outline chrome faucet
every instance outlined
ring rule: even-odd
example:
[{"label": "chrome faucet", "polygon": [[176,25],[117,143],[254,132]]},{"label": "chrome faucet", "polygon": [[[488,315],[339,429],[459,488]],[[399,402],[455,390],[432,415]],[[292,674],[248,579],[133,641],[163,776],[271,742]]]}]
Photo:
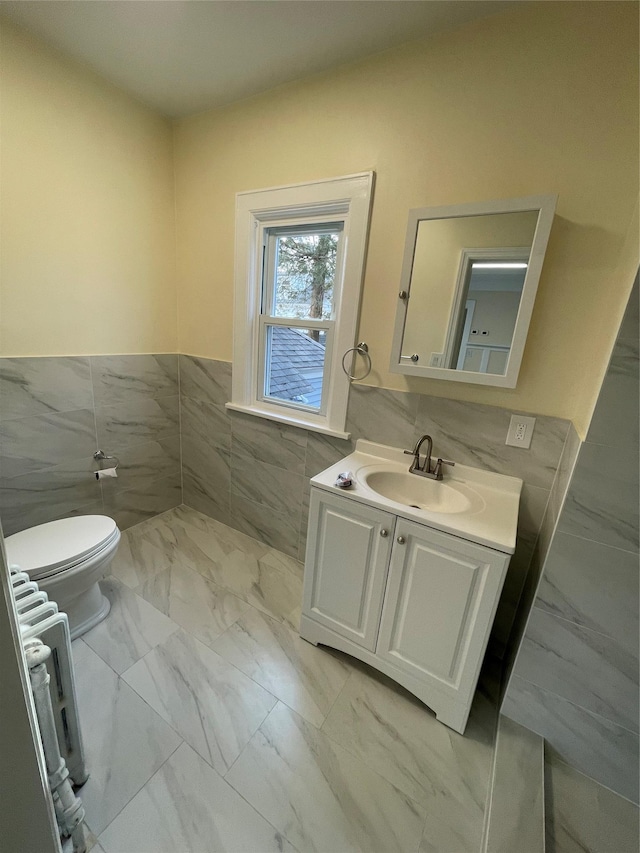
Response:
[{"label": "chrome faucet", "polygon": [[[425,434],[417,441],[413,451],[405,450],[404,454],[413,455],[414,459],[408,472],[440,481],[443,479],[442,465],[455,466],[454,462],[438,458],[432,469],[432,459],[433,441],[431,435]],[[422,445],[426,440],[427,444],[427,450],[424,462],[421,466],[420,453]]]}]

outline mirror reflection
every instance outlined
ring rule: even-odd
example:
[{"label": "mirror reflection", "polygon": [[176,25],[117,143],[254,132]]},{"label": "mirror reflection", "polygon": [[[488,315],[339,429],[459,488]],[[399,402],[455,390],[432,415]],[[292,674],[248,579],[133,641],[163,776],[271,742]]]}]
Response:
[{"label": "mirror reflection", "polygon": [[421,220],[418,225],[408,292],[408,300],[400,358],[404,364],[485,374],[505,375],[512,344],[539,213],[538,209],[525,211]]}]

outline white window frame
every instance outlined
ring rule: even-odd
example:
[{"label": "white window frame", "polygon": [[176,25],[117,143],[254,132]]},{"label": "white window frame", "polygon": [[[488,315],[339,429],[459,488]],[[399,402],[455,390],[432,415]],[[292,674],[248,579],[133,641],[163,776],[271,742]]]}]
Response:
[{"label": "white window frame", "polygon": [[[339,239],[337,248],[336,267],[333,285],[332,302],[334,309],[329,319],[299,319],[291,317],[276,317],[274,312],[275,282],[275,246],[279,232],[286,229],[270,226],[262,230],[265,239],[264,254],[264,267],[262,277],[262,309],[259,316],[257,398],[260,404],[274,400],[274,398],[265,396],[261,391],[267,366],[266,339],[266,328],[277,326],[322,331],[326,332],[325,362],[321,372],[323,378],[322,399],[319,414],[326,415],[329,397],[329,388],[325,380],[325,366],[331,363],[331,356],[334,349],[335,319],[335,308],[340,302],[342,293],[341,288],[344,279],[343,270],[345,255],[344,244],[343,221],[335,221],[328,222],[315,222],[303,229],[285,226],[289,234],[304,231],[315,233],[339,230]],[[303,404],[289,401],[275,399],[274,405],[310,412],[309,408]]]},{"label": "white window frame", "polygon": [[[366,172],[344,177],[241,193],[236,195],[235,277],[232,399],[227,408],[343,438],[350,437],[345,430],[350,381],[342,370],[342,358],[347,349],[354,346],[366,251],[374,172]],[[260,342],[265,321],[261,319],[263,252],[266,233],[272,228],[341,222],[343,227],[340,240],[344,262],[337,264],[334,290],[333,345],[326,349],[322,411],[313,412],[286,402],[281,404],[260,397],[259,371],[264,368]],[[280,324],[308,328],[314,321],[281,319]]]}]

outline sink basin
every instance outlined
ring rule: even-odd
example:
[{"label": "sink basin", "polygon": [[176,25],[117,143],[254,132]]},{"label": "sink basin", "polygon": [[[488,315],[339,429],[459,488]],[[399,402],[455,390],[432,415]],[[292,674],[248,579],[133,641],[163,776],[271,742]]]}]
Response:
[{"label": "sink basin", "polygon": [[466,512],[477,512],[485,506],[482,497],[464,484],[433,480],[411,473],[376,469],[374,470],[361,472],[363,482],[373,491],[389,500],[413,508],[433,512],[450,514]]},{"label": "sink basin", "polygon": [[[447,467],[442,481],[433,480],[409,472],[409,461],[402,448],[389,447],[358,438],[355,450],[343,459],[311,478],[311,486],[341,495],[346,499],[368,505],[394,515],[496,550],[513,554],[515,547],[519,502],[523,483],[520,479],[474,468],[456,462],[454,469]],[[352,487],[344,491],[335,484],[339,475],[346,471],[352,472]]]}]

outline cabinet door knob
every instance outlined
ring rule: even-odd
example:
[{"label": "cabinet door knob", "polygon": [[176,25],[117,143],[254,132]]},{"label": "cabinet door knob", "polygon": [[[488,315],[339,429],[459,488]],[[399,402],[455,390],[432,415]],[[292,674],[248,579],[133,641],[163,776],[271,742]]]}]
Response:
[{"label": "cabinet door knob", "polygon": [[384,538],[386,538],[388,535],[388,530],[383,528],[380,531],[380,536]]},{"label": "cabinet door knob", "polygon": [[400,536],[397,537],[397,543],[402,545],[405,544],[405,537],[404,537],[400,535]]}]

